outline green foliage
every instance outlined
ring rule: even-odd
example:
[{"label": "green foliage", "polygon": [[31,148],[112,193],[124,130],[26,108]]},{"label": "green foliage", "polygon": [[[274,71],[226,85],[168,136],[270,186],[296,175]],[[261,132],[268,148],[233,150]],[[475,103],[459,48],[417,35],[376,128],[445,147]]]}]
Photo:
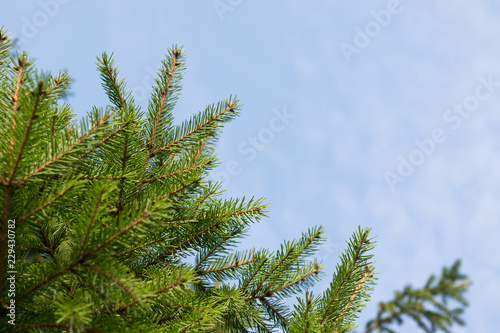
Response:
[{"label": "green foliage", "polygon": [[[312,293],[306,293],[305,299],[299,301],[294,317],[293,332],[315,331],[338,332],[350,331],[355,326],[352,326],[353,321],[369,296],[367,293],[374,281],[373,276],[374,268],[370,261],[373,256],[366,253],[374,247],[373,241],[369,239],[369,230],[358,229],[348,242],[348,248],[341,257],[341,262],[337,265],[335,274],[329,288],[320,297],[314,297]],[[356,275],[358,279],[351,278]]]},{"label": "green foliage", "polygon": [[[312,257],[324,240],[321,226],[306,230],[298,240],[285,241],[277,252],[261,249],[236,250],[236,245],[254,223],[266,216],[267,206],[261,198],[221,199],[221,185],[207,180],[207,175],[218,163],[214,150],[217,137],[223,126],[238,115],[241,108],[238,99],[232,97],[211,105],[176,127],[173,122],[174,108],[179,97],[186,58],[183,49],[174,46],[168,50],[158,74],[146,113],[137,105],[111,56],[105,53],[97,61],[103,87],[110,100],[110,106],[92,108],[78,125],[71,106],[64,102],[71,81],[67,73],[55,75],[37,71],[27,53],[13,54],[11,42],[4,30],[0,30],[0,274],[0,332],[273,332],[352,332],[357,315],[369,298],[375,279],[371,251],[375,244],[368,229],[358,228],[349,240],[327,290],[317,296],[308,291],[322,276],[323,265]],[[423,323],[426,318],[434,325],[448,324],[447,315],[460,324],[459,310],[448,311],[435,297],[449,295],[465,304],[461,294],[467,286],[455,265],[434,287],[430,281],[423,291],[408,289],[385,307],[373,329],[383,326],[408,314]],[[438,311],[420,311],[424,300],[438,306]],[[6,259],[13,250],[16,256],[15,266]],[[16,280],[15,293],[11,293],[9,276]],[[10,304],[15,301],[15,318],[10,317]],[[289,299],[295,296],[298,302],[292,309]],[[10,238],[12,228],[15,233],[15,246]]]},{"label": "green foliage", "polygon": [[[451,332],[451,326],[455,323],[465,326],[465,322],[461,316],[464,310],[463,307],[469,305],[463,296],[471,283],[467,278],[467,276],[459,272],[460,262],[458,259],[450,268],[443,268],[442,275],[437,279],[433,274],[428,280],[424,287],[420,289],[415,289],[410,286],[406,286],[402,292],[396,292],[394,300],[386,303],[380,303],[378,312],[376,318],[367,323],[365,333],[369,333],[374,331],[391,333],[396,332],[390,328],[394,323],[403,324],[403,318],[407,316],[414,320],[423,331],[430,333],[442,331],[447,333]],[[450,308],[454,305],[462,305],[462,307]]]},{"label": "green foliage", "polygon": [[[177,127],[173,121],[174,107],[179,96],[186,57],[183,50],[175,46],[168,50],[162,63],[146,112],[136,105],[111,56],[104,53],[97,63],[103,87],[111,103],[104,108],[94,107],[78,125],[72,109],[63,99],[71,82],[66,72],[55,75],[39,72],[27,54],[12,54],[10,41],[3,29],[0,33],[0,170],[1,219],[0,270],[1,332],[270,332],[279,329],[291,332],[329,332],[333,330],[350,330],[360,308],[368,299],[373,283],[373,264],[368,253],[373,247],[368,229],[358,229],[350,240],[328,290],[314,300],[308,291],[322,275],[323,265],[312,258],[323,239],[324,228],[318,227],[305,231],[298,240],[286,241],[276,253],[263,249],[236,250],[235,246],[253,224],[266,216],[267,207],[260,198],[221,199],[220,184],[208,181],[206,176],[217,164],[214,147],[222,126],[236,117],[242,108],[238,100],[232,97],[209,106]],[[15,221],[16,288],[14,297],[8,294],[9,284],[7,278],[12,270],[7,261],[9,220]],[[305,291],[307,297],[294,309],[289,307],[288,299]],[[10,323],[8,304],[15,299],[15,326]]]}]

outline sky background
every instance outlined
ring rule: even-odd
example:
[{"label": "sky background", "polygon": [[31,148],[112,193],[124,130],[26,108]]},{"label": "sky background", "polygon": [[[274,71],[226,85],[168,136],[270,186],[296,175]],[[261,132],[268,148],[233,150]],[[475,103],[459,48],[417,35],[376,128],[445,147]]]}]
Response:
[{"label": "sky background", "polygon": [[[55,0],[23,1],[3,0],[0,13],[0,23],[18,38],[19,46],[37,58],[38,68],[55,73],[62,69],[69,72],[74,81],[70,102],[80,118],[93,106],[109,105],[95,68],[96,57],[104,51],[113,52],[121,74],[135,94],[137,103],[145,108],[155,72],[169,46],[183,44],[188,56],[187,69],[175,115],[177,124],[212,103],[236,94],[244,105],[242,115],[224,128],[217,151],[223,163],[210,177],[224,181],[225,197],[262,196],[271,204],[269,218],[254,226],[241,247],[266,247],[277,250],[284,239],[291,240],[318,223],[326,227],[328,240],[318,254],[327,266],[326,275],[315,291],[326,289],[345,242],[359,225],[371,228],[379,243],[374,251],[379,278],[371,301],[358,322],[361,326],[375,315],[378,302],[391,299],[395,289],[401,289],[408,283],[421,287],[430,274],[439,274],[442,267],[461,257],[464,271],[474,281],[467,295],[470,305],[465,314],[468,325],[452,332],[498,332],[500,265],[499,245],[500,225],[500,2],[492,0],[451,0],[433,1],[391,0],[349,1],[345,0],[309,1],[212,0],[208,1],[97,1]],[[410,321],[397,332],[421,332]]]}]

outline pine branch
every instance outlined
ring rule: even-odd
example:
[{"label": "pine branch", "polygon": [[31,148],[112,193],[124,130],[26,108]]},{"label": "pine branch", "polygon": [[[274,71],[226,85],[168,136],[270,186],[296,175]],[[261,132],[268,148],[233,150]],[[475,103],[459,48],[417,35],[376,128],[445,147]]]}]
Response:
[{"label": "pine branch", "polygon": [[202,151],[204,150],[205,146],[206,145],[209,138],[210,137],[206,137],[202,142],[192,162],[192,164],[193,166],[201,155]]},{"label": "pine branch", "polygon": [[265,297],[260,297],[259,300],[269,309],[284,322],[288,325],[290,324],[290,323],[286,317],[282,314],[274,307],[267,301]]},{"label": "pine branch", "polygon": [[[150,158],[154,157],[160,153],[169,149],[181,143],[186,142],[192,137],[203,130],[209,130],[212,125],[217,125],[223,121],[223,117],[229,112],[234,113],[238,106],[236,101],[228,100],[225,106],[222,110],[215,112],[216,113],[211,112],[211,108],[206,109],[205,118],[202,123],[198,124],[197,126],[178,137],[171,142],[167,144],[155,151],[150,154]],[[182,127],[188,128],[190,123],[185,123]],[[216,109],[216,110],[221,108],[220,102]]]},{"label": "pine branch", "polygon": [[[315,263],[312,267],[305,262],[305,258],[314,251],[321,239],[321,234],[324,231],[320,228],[316,228],[302,235],[302,239],[296,242],[285,243],[275,256],[263,270],[264,273],[259,276],[246,299],[249,300],[256,298],[273,296],[276,292],[276,296],[287,296],[300,291],[305,287],[311,285],[313,280],[317,278],[317,274],[321,267]],[[249,284],[244,282],[245,278],[239,283],[244,283],[244,291]],[[254,273],[249,276],[250,281],[254,279]],[[274,284],[278,286],[273,289]],[[270,282],[266,284],[269,279]]]},{"label": "pine branch", "polygon": [[79,262],[80,261],[76,260],[69,265],[58,270],[52,274],[48,276],[31,287],[27,290],[20,296],[15,301],[20,303],[23,300],[29,295],[41,287],[47,284],[47,283],[64,274],[68,271],[74,268]]},{"label": "pine branch", "polygon": [[261,263],[259,264],[250,277],[243,286],[242,291],[242,293],[245,293],[246,289],[250,286],[249,285],[254,279],[264,266],[269,258],[268,257],[264,257]]},{"label": "pine branch", "polygon": [[102,81],[102,85],[106,92],[110,100],[115,107],[119,110],[125,110],[129,108],[129,104],[127,100],[131,93],[125,93],[125,85],[124,80],[119,80],[118,75],[118,70],[115,64],[112,53],[109,57],[105,51],[99,59],[98,57],[98,68],[100,72]]},{"label": "pine branch", "polygon": [[[404,321],[403,318],[407,316],[414,320],[425,332],[449,332],[454,323],[464,326],[465,322],[461,316],[464,307],[468,305],[464,295],[471,283],[466,276],[459,272],[461,262],[457,260],[450,269],[444,268],[442,274],[437,281],[435,276],[431,276],[423,288],[419,289],[415,289],[410,286],[406,286],[402,292],[396,292],[394,300],[380,303],[376,318],[367,322],[365,333],[369,333],[376,330],[380,332],[392,332],[390,327],[396,323],[400,324]],[[450,300],[452,304],[459,304],[463,307],[451,308]]]},{"label": "pine branch", "polygon": [[20,149],[15,162],[12,168],[11,174],[7,179],[7,186],[11,186],[14,179],[15,174],[18,168],[22,158],[26,144],[30,135],[33,124],[40,101],[40,98],[43,92],[43,80],[38,83],[37,89],[35,93],[35,100],[34,104],[29,121],[26,128],[25,134],[21,143]]},{"label": "pine branch", "polygon": [[[106,123],[110,116],[107,116],[89,132],[82,136],[80,136],[78,140],[64,151],[54,157],[23,178],[20,183],[24,183],[31,178],[35,176],[58,161],[63,157],[67,155],[89,139],[94,134]],[[88,150],[87,152],[79,156],[79,158],[85,157],[89,152]],[[103,143],[104,141],[100,142]]]},{"label": "pine branch", "polygon": [[101,292],[94,284],[85,277],[83,275],[79,274],[73,269],[71,269],[71,272],[79,276],[79,278],[83,280],[92,290],[93,291],[101,297],[101,299],[106,300],[106,295]]},{"label": "pine branch", "polygon": [[[154,142],[157,131],[160,128],[164,133],[172,122],[170,113],[176,98],[175,94],[180,87],[173,83],[175,72],[182,69],[182,63],[180,59],[184,50],[176,48],[170,49],[170,54],[173,59],[169,57],[167,62],[163,62],[164,67],[161,72],[160,76],[157,80],[157,86],[154,90],[158,96],[150,102],[150,114],[152,117],[155,112],[154,120],[149,141],[147,145],[148,149],[148,153],[151,157],[151,150],[154,149]],[[165,122],[164,126],[159,125],[163,117]],[[159,105],[153,102],[158,100],[158,97],[160,97]],[[165,80],[165,73],[166,75],[166,83]]]},{"label": "pine branch", "polygon": [[246,265],[254,261],[254,259],[250,259],[248,260],[243,262],[239,262],[237,261],[233,264],[227,266],[214,269],[210,270],[198,270],[199,274],[203,275],[206,274],[217,272],[220,272],[226,270],[231,270],[241,266]]},{"label": "pine branch", "polygon": [[[130,125],[130,122],[124,122],[116,129],[105,138],[100,141],[100,142],[89,149],[86,152],[79,156],[80,159],[86,157],[91,153],[104,144],[109,140],[116,136],[116,135],[122,131],[129,125]],[[98,123],[101,124],[105,124],[111,117],[111,115],[107,115]],[[96,125],[93,129],[97,129],[100,126]]]},{"label": "pine branch", "polygon": [[153,206],[151,211],[145,210],[143,214],[139,218],[132,222],[126,227],[110,237],[90,251],[82,255],[82,259],[88,258],[95,253],[99,251],[123,235],[130,231],[135,227],[146,220],[154,212],[160,208],[157,206]]},{"label": "pine branch", "polygon": [[246,300],[259,299],[266,297],[270,297],[282,290],[283,290],[293,285],[297,284],[306,279],[314,274],[316,275],[320,272],[320,267],[318,263],[315,263],[314,268],[304,275],[302,275],[297,278],[292,280],[273,290],[271,290],[270,286],[267,287],[265,292],[263,293],[252,296],[252,295],[247,297]]},{"label": "pine branch", "polygon": [[148,179],[143,180],[142,183],[143,185],[152,182],[165,179],[174,176],[189,172],[194,170],[201,169],[205,169],[208,165],[212,163],[212,161],[210,160],[202,164],[196,165],[192,165],[185,169],[177,170],[174,172],[167,174],[150,178]]},{"label": "pine branch", "polygon": [[[344,309],[351,312],[354,310],[352,306],[354,299],[347,295],[353,295],[347,290],[351,290],[353,284],[359,286],[362,280],[366,280],[366,276],[362,275],[358,277],[356,273],[368,264],[367,260],[372,256],[366,256],[363,254],[373,247],[369,240],[369,229],[365,230],[358,229],[357,233],[354,234],[347,250],[342,259],[342,266],[337,268],[338,275],[334,276],[334,280],[329,289],[324,295],[325,303],[322,316],[319,323],[324,324],[332,320],[335,328],[341,315],[331,310],[338,308],[338,305],[342,304],[342,317],[346,316]],[[357,295],[360,296],[358,290]]]},{"label": "pine branch", "polygon": [[84,266],[89,268],[92,270],[114,282],[122,288],[129,294],[130,294],[133,299],[137,300],[138,298],[136,294],[121,281],[115,277],[108,273],[103,271],[100,269],[92,265],[87,262],[83,264]]},{"label": "pine branch", "polygon": [[82,244],[78,253],[77,257],[83,257],[85,246],[89,237],[90,232],[94,224],[103,196],[105,189],[106,188],[102,188],[99,193],[99,196],[95,204],[95,206],[91,216],[87,227],[86,232],[82,241]]},{"label": "pine branch", "polygon": [[363,276],[360,282],[356,288],[355,292],[351,295],[349,303],[346,305],[338,317],[333,324],[335,325],[341,321],[346,313],[350,308],[354,300],[359,294],[367,278],[372,276],[371,268],[367,265],[365,266],[366,270],[363,274]]},{"label": "pine branch", "polygon": [[[298,250],[298,254],[300,255],[308,249],[313,243],[314,242],[321,238],[321,234],[324,232],[320,229],[318,229],[309,236],[306,241],[304,245]],[[293,262],[291,260],[288,265],[282,265],[280,264],[282,271],[286,270],[287,268],[291,266]],[[267,286],[269,287],[265,288],[270,290],[273,284],[278,280],[279,276],[278,276]],[[320,268],[318,264],[315,264],[315,272],[319,271]],[[300,281],[304,279],[299,279],[296,281]],[[289,285],[296,284],[294,283],[290,283]],[[307,274],[307,276],[310,276],[313,272],[311,274]],[[274,268],[271,273],[271,275],[274,271]]]},{"label": "pine branch", "polygon": [[11,145],[11,151],[12,157],[14,154],[14,147],[15,143],[14,138],[14,133],[17,125],[16,120],[16,114],[19,108],[19,97],[21,88],[21,84],[23,79],[23,74],[24,68],[31,63],[24,57],[18,57],[18,65],[13,68],[18,73],[14,93],[12,97],[12,103],[13,101],[12,110],[12,116],[11,125],[12,123],[11,132],[11,137],[10,141]]},{"label": "pine branch", "polygon": [[[119,224],[120,213],[123,211],[124,207],[124,179],[120,180],[120,189],[117,206],[116,212],[116,226],[120,225]],[[124,173],[129,156],[127,154],[128,146],[129,142],[127,134],[125,132],[125,141],[123,149],[123,153],[121,159],[122,164],[121,165],[121,169],[122,173]]]},{"label": "pine branch", "polygon": [[[206,271],[199,270],[200,265],[201,265],[212,255],[218,250],[221,248],[237,234],[242,231],[240,230],[242,229],[236,229],[236,230],[229,234],[225,237],[215,246],[211,249],[201,258],[198,261],[194,268],[194,270],[198,271],[201,274],[205,274],[201,272],[208,272]],[[249,261],[247,262],[252,262],[253,260],[253,259]],[[256,257],[254,254],[254,259],[256,259]]]},{"label": "pine branch", "polygon": [[[224,221],[223,218],[232,217],[240,215],[244,215],[261,211],[263,207],[256,207],[250,209],[234,212],[224,214],[216,217],[216,222],[214,222],[190,237],[171,247],[166,251],[155,259],[147,264],[146,263],[146,267],[148,267],[155,264],[159,261],[167,257],[171,256],[174,252],[178,251],[183,247],[189,244],[199,237],[206,235],[209,231],[218,227]],[[202,218],[197,221],[204,221]]]},{"label": "pine branch", "polygon": [[289,248],[288,248],[285,254],[280,260],[277,264],[274,265],[274,266],[269,273],[266,273],[266,274],[262,280],[260,281],[251,294],[253,297],[260,290],[265,282],[266,281],[270,278],[273,273],[279,268],[281,269],[282,264],[286,261],[286,259],[294,252],[294,248],[293,246]]},{"label": "pine branch", "polygon": [[27,219],[48,207],[49,206],[65,195],[72,189],[74,188],[75,184],[76,183],[72,183],[72,184],[59,193],[51,199],[49,200],[41,206],[38,207],[34,210],[23,216],[17,221],[16,222],[17,226],[19,226],[23,224]]}]

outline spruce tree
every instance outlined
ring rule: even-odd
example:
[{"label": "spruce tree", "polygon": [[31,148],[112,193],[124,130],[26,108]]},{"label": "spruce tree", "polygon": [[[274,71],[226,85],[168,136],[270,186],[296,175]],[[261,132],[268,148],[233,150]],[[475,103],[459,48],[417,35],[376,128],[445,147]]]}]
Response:
[{"label": "spruce tree", "polygon": [[[261,198],[222,199],[221,184],[208,180],[207,174],[219,164],[213,150],[222,127],[240,113],[241,105],[237,98],[231,97],[207,107],[179,125],[173,123],[174,107],[179,96],[186,58],[184,50],[176,45],[168,49],[157,76],[146,112],[142,111],[120,77],[112,56],[104,52],[96,64],[111,105],[104,107],[93,107],[79,124],[70,105],[63,99],[70,84],[68,73],[54,75],[38,71],[27,53],[15,54],[6,31],[0,30],[0,193],[1,197],[0,292],[1,311],[0,330],[4,332],[270,332],[280,329],[287,332],[352,332],[357,315],[368,299],[376,278],[371,251],[375,244],[369,229],[359,227],[348,241],[329,286],[322,294],[315,295],[308,290],[323,276],[323,264],[312,257],[324,240],[322,227],[309,228],[298,240],[286,241],[276,253],[265,249],[237,250],[236,245],[254,223],[265,217],[268,207]],[[288,299],[297,294],[296,306],[290,307]]]}]

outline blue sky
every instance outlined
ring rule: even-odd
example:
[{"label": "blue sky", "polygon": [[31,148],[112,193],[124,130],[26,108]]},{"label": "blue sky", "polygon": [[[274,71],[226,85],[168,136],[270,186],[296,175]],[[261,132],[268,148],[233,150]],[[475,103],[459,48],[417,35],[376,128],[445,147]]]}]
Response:
[{"label": "blue sky", "polygon": [[[169,45],[184,45],[188,56],[184,87],[175,115],[178,122],[231,94],[237,94],[245,106],[241,116],[225,128],[217,150],[223,165],[211,177],[225,181],[225,195],[266,197],[271,206],[270,218],[253,227],[248,240],[241,247],[269,247],[275,250],[283,240],[297,237],[310,226],[324,224],[329,240],[319,253],[327,265],[327,276],[316,290],[325,289],[341,250],[357,225],[370,226],[377,237],[376,264],[380,274],[373,298],[358,324],[374,316],[377,302],[390,299],[394,290],[410,283],[420,287],[428,276],[459,258],[474,284],[467,295],[471,304],[466,315],[468,326],[453,332],[497,332],[500,269],[499,243],[500,225],[500,41],[500,5],[495,1],[444,0],[437,2],[409,0],[357,1],[338,0],[309,2],[303,1],[216,0],[206,1],[84,1],[66,0],[12,1],[3,2],[0,23],[19,38],[21,46],[37,59],[38,68],[54,72],[66,69],[75,80],[70,101],[80,117],[94,105],[108,105],[95,68],[96,56],[105,51],[112,52],[138,103],[146,107],[153,75]],[[419,332],[411,323],[398,332]]]}]

